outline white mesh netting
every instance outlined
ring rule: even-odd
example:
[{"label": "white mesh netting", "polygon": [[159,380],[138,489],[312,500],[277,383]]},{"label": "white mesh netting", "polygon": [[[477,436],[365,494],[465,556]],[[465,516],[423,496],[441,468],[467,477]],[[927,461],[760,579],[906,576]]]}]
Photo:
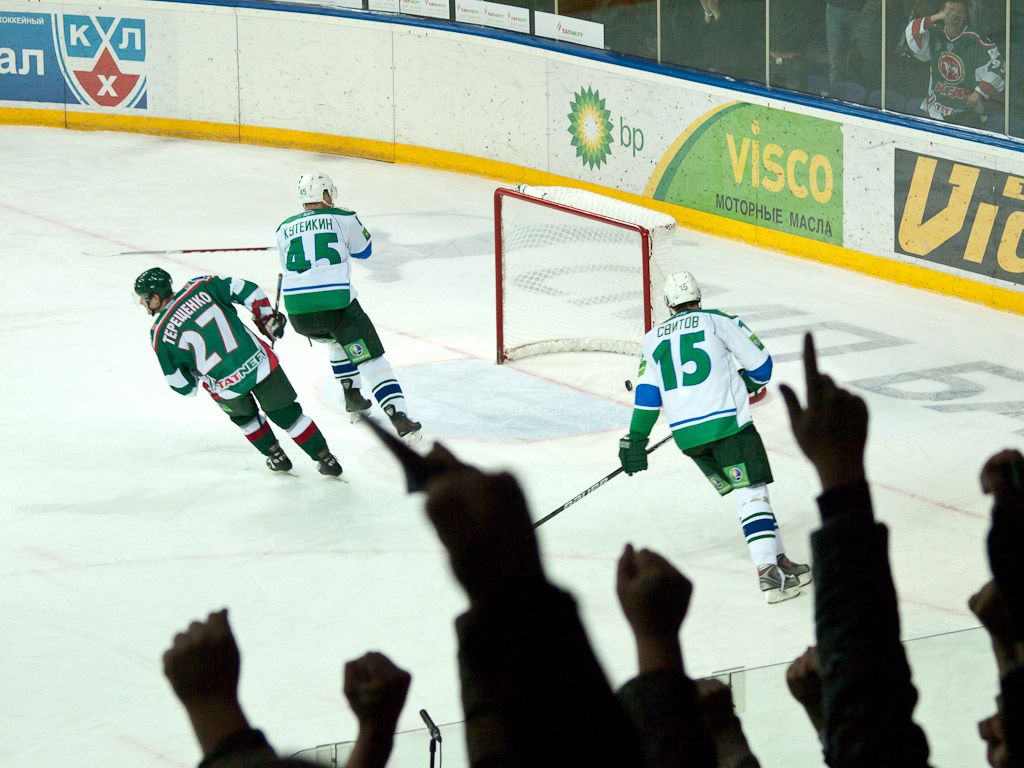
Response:
[{"label": "white mesh netting", "polygon": [[[502,349],[500,355],[511,360],[537,354],[565,351],[605,351],[639,354],[641,337],[645,331],[644,304],[651,307],[653,324],[667,318],[668,313],[660,296],[666,275],[672,270],[670,243],[675,233],[676,221],[669,215],[583,190],[558,187],[518,187],[527,198],[501,194],[498,266],[500,272]],[[546,205],[549,201],[637,226],[627,228]],[[639,227],[647,230],[650,236],[650,280],[646,286],[643,279],[644,250]]]}]

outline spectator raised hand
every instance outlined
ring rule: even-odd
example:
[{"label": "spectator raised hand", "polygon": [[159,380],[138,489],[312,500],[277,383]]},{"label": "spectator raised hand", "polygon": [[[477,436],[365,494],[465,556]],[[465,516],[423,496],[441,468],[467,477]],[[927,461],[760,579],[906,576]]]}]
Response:
[{"label": "spectator raised hand", "polygon": [[981,472],[981,483],[983,492],[994,495],[996,501],[1017,499],[1019,502],[1024,491],[1024,456],[1019,451],[1010,449],[996,454],[987,461]]},{"label": "spectator raised hand", "polygon": [[398,719],[404,705],[411,681],[411,675],[398,667],[385,655],[375,652],[369,652],[358,659],[349,662],[344,666],[343,691],[359,723],[359,733],[355,746],[347,764],[347,768],[381,768],[385,765],[393,747],[394,735]]},{"label": "spectator raised hand", "polygon": [[655,669],[683,669],[679,632],[688,609],[692,591],[692,583],[661,555],[646,549],[635,552],[631,544],[627,544],[618,562],[616,588],[620,605],[633,631],[637,644],[639,667],[641,673]]},{"label": "spectator raised hand", "polygon": [[211,766],[220,756],[241,751],[254,758],[274,760],[275,754],[261,733],[251,729],[239,702],[237,692],[240,673],[240,654],[229,624],[227,608],[209,615],[205,621],[193,621],[187,629],[174,637],[172,646],[163,655],[164,672],[178,698],[187,711],[204,756],[204,764]]},{"label": "spectator raised hand", "polygon": [[731,687],[715,678],[698,680],[696,685],[704,723],[713,741],[716,755],[715,768],[760,768],[760,763],[752,753],[743,731],[741,722],[735,711]]},{"label": "spectator raised hand", "polygon": [[986,757],[989,764],[993,768],[1013,768],[1006,740],[1006,734],[1005,721],[1002,713],[997,713],[979,722],[978,726],[981,739],[986,742]]},{"label": "spectator raised hand", "polygon": [[981,472],[981,485],[984,492],[993,495],[992,524],[988,539],[988,551],[992,572],[1009,616],[1009,629],[1015,640],[1024,641],[1024,570],[1020,556],[1021,549],[1024,544],[1024,456],[1017,450],[1005,450],[989,458]]},{"label": "spectator raised hand", "polygon": [[[864,465],[868,418],[865,401],[838,386],[818,369],[813,339],[809,333],[804,338],[805,408],[789,386],[781,386],[796,440],[818,472],[824,493],[817,499],[823,525],[811,537],[814,560],[816,648],[821,684],[821,720],[825,758],[831,768],[857,768],[870,765],[900,765],[904,768],[926,768],[929,750],[923,732],[911,719],[917,699],[900,636],[897,600],[888,557],[888,530],[875,521]],[[800,665],[792,671],[809,684],[808,671]],[[801,696],[808,696],[810,685],[799,688]]]},{"label": "spectator raised hand", "polygon": [[639,675],[621,688],[617,696],[632,721],[645,753],[648,768],[686,764],[694,768],[715,766],[715,747],[708,723],[703,718],[695,684],[685,675],[679,633],[690,604],[693,588],[691,582],[660,554],[646,549],[636,550],[628,543],[618,561],[616,589],[620,605],[633,632],[637,648]]},{"label": "spectator raised hand", "polygon": [[864,478],[864,454],[867,436],[868,415],[866,405],[861,398],[836,386],[831,377],[818,372],[813,336],[806,334],[804,342],[804,358],[807,406],[802,408],[794,391],[785,384],[779,386],[787,407],[793,431],[799,446],[817,470],[825,491]]},{"label": "spectator raised hand", "polygon": [[791,694],[803,707],[816,732],[820,738],[825,729],[824,715],[822,700],[822,685],[816,647],[811,646],[800,656],[791,663],[786,672],[786,682]]},{"label": "spectator raised hand", "polygon": [[455,575],[470,597],[470,610],[456,620],[469,766],[527,765],[538,768],[572,765],[631,767],[643,765],[643,758],[626,715],[619,706],[593,654],[571,597],[547,582],[524,496],[516,480],[508,473],[488,474],[462,463],[439,444],[427,456],[431,477],[426,483],[426,512],[448,554]]},{"label": "spectator raised hand", "polygon": [[516,480],[509,473],[487,474],[460,462],[445,448],[438,443],[426,458],[447,470],[427,483],[427,513],[449,555],[453,570],[472,602],[517,591],[545,581],[539,551],[524,497]]}]

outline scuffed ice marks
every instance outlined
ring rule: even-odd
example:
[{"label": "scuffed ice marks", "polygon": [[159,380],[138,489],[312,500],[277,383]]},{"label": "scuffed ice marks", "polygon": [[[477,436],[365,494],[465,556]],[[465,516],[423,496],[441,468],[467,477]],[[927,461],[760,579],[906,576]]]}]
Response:
[{"label": "scuffed ice marks", "polygon": [[478,256],[493,258],[494,244],[493,233],[488,231],[475,234],[419,243],[400,242],[396,234],[378,226],[371,229],[373,248],[373,255],[368,259],[360,262],[368,272],[364,279],[385,283],[402,280],[402,266],[412,262],[424,259],[447,259]]}]

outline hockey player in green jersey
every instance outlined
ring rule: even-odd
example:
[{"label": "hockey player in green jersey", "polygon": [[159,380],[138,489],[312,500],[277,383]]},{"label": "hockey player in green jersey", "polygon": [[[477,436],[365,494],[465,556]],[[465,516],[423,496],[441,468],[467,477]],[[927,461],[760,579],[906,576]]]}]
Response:
[{"label": "hockey player in green jersey", "polygon": [[310,339],[328,344],[333,373],[343,387],[346,408],[354,420],[368,413],[373,403],[360,392],[361,380],[365,379],[376,402],[388,416],[400,437],[412,444],[421,438],[421,424],[408,417],[406,400],[373,324],[359,304],[356,291],[351,282],[351,259],[369,259],[372,250],[371,236],[353,211],[336,206],[337,189],[329,177],[318,172],[300,176],[297,195],[305,211],[285,220],[275,232],[283,276],[282,284],[285,308],[296,331]]},{"label": "hockey player in green jersey", "polygon": [[[774,603],[796,597],[811,578],[809,566],[795,563],[786,557],[778,525],[769,502],[767,485],[773,481],[767,454],[750,416],[749,395],[762,389],[771,377],[772,361],[759,339],[739,318],[714,310],[701,310],[701,292],[694,275],[684,271],[668,276],[663,295],[673,316],[645,333],[629,434],[620,440],[619,459],[627,475],[648,469],[646,449],[649,435],[663,407],[677,447],[697,464],[721,496],[732,492],[738,503],[740,523],[768,603]],[[737,371],[733,357],[745,368]]]},{"label": "hockey player in green jersey", "polygon": [[[967,4],[961,0],[951,0],[938,12],[932,15],[912,20],[906,28],[905,37],[909,49],[919,60],[931,62],[929,92],[922,108],[931,118],[977,128],[982,128],[983,101],[1004,90],[1005,67],[996,44],[967,27]],[[938,30],[938,22],[943,22],[943,31]]]},{"label": "hockey player in green jersey", "polygon": [[290,471],[292,464],[280,446],[267,419],[283,429],[316,462],[321,475],[340,476],[343,471],[314,422],[302,412],[295,393],[273,350],[242,322],[232,304],[239,304],[252,312],[256,326],[270,341],[282,337],[286,321],[283,315],[273,309],[260,286],[238,278],[205,276],[192,279],[179,292],[173,292],[171,276],[159,267],[142,272],[133,285],[140,302],[154,318],[150,339],[169,387],[180,394],[193,397],[201,384],[267,461],[267,466],[274,471]]}]

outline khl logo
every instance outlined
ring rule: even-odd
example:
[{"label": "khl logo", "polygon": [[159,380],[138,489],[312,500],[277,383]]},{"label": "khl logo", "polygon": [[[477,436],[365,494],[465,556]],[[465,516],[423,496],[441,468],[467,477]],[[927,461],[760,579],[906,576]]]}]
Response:
[{"label": "khl logo", "polygon": [[123,107],[145,109],[147,105],[147,84],[145,75],[146,31],[144,20],[104,16],[64,15],[57,27],[59,36],[58,62],[68,86],[81,103],[105,107]]}]

